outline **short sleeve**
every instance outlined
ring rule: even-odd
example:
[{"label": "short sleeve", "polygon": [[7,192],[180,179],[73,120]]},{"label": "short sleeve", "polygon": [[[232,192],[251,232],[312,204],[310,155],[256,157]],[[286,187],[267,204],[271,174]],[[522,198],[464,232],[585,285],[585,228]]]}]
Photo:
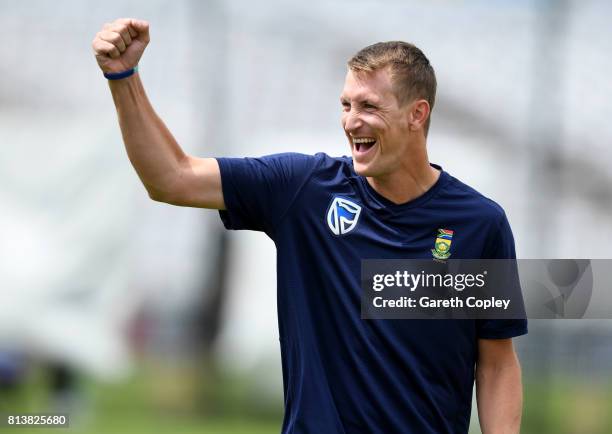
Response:
[{"label": "short sleeve", "polygon": [[[507,218],[501,207],[501,217],[488,238],[490,240],[483,253],[483,259],[516,259],[515,245],[513,235]],[[496,319],[494,320],[477,320],[477,337],[484,339],[504,339],[527,334],[527,319]],[[518,283],[518,277],[515,278]]]},{"label": "short sleeve", "polygon": [[303,186],[313,172],[318,158],[314,156],[295,153],[285,153],[265,156],[258,158],[217,158],[220,169],[222,184],[222,188],[226,210],[220,211],[220,216],[227,229],[242,229],[263,231],[271,236],[276,226],[288,210]]}]

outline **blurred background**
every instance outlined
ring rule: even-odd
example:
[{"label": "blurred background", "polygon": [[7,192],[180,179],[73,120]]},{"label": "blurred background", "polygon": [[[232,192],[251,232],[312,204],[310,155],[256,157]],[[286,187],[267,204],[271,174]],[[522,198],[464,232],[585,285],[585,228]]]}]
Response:
[{"label": "blurred background", "polygon": [[[349,152],[340,124],[340,96],[347,59],[362,47],[378,41],[401,39],[414,43],[426,53],[436,70],[439,86],[428,143],[431,160],[502,205],[511,221],[520,258],[612,258],[612,104],[612,57],[612,4],[603,0],[421,1],[311,0],[307,2],[266,1],[83,1],[0,0],[0,239],[0,412],[70,412],[73,433],[279,433],[283,400],[275,298],[274,245],[263,233],[225,233],[216,212],[167,206],[150,201],[125,155],[110,93],[92,54],[91,41],[104,23],[123,16],[145,19],[151,23],[151,42],[140,64],[140,74],[155,107],[186,151],[200,156],[255,156],[284,151],[343,155]],[[523,366],[525,398],[523,433],[612,433],[612,322],[607,320],[531,320],[529,335],[514,340]],[[480,432],[474,413],[471,432]]]}]

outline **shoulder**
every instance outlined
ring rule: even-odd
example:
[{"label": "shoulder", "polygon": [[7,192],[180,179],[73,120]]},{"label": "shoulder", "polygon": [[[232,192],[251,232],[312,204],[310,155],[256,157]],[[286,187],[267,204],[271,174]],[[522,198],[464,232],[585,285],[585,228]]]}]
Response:
[{"label": "shoulder", "polygon": [[266,155],[258,158],[258,160],[286,165],[304,165],[312,167],[314,169],[324,169],[346,167],[352,167],[352,158],[344,156],[340,157],[333,157],[323,152],[321,152],[314,154],[307,154],[296,152],[286,152],[284,153],[279,153]]},{"label": "shoulder", "polygon": [[354,176],[352,158],[344,156],[338,157],[331,156],[323,152],[320,152],[313,155],[292,152],[272,155],[262,158],[268,158],[275,159],[277,164],[287,168],[292,168],[294,173],[302,173],[308,177],[323,178],[339,178]]},{"label": "shoulder", "polygon": [[331,156],[323,152],[318,152],[311,157],[317,161],[322,168],[335,167],[345,167],[352,168],[352,158],[347,156]]},{"label": "shoulder", "polygon": [[264,177],[287,177],[305,175],[311,173],[315,168],[321,164],[322,157],[318,155],[311,155],[294,152],[285,152],[265,155],[256,157],[217,157],[216,159],[219,165],[222,177],[229,176],[236,176],[241,173],[257,175]]},{"label": "shoulder", "polygon": [[449,180],[443,194],[453,201],[466,212],[474,217],[478,217],[481,220],[485,220],[495,224],[501,224],[506,218],[505,212],[501,205],[453,176],[449,175]]},{"label": "shoulder", "polygon": [[466,184],[451,176],[445,191],[449,203],[456,203],[454,210],[465,226],[469,228],[473,238],[480,236],[483,241],[482,250],[479,257],[493,259],[512,258],[516,257],[513,234],[504,209],[496,202]]},{"label": "shoulder", "polygon": [[354,175],[353,168],[352,158],[345,156],[331,156],[323,152],[320,152],[313,155],[295,153],[277,154],[282,158],[287,158],[300,161],[311,169],[311,174],[316,177],[350,177]]},{"label": "shoulder", "polygon": [[217,157],[222,179],[233,179],[243,177],[254,180],[258,179],[281,180],[292,180],[296,182],[307,179],[316,174],[328,175],[333,172],[335,177],[340,173],[350,176],[352,169],[352,159],[348,157],[332,157],[322,152],[313,155],[294,152],[287,152],[264,155],[259,157]]}]

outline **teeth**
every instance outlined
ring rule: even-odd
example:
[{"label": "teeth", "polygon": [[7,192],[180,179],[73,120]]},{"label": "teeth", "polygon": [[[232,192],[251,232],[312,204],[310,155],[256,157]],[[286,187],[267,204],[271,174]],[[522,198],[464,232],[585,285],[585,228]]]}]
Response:
[{"label": "teeth", "polygon": [[353,142],[356,143],[372,143],[376,141],[376,139],[372,138],[353,138]]}]

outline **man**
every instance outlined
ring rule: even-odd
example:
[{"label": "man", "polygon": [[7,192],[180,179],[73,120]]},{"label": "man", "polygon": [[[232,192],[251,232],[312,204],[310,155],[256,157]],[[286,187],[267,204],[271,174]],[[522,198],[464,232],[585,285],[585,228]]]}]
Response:
[{"label": "man", "polygon": [[284,433],[467,433],[474,379],[481,426],[484,433],[519,433],[522,399],[520,368],[510,338],[526,333],[526,320],[485,321],[481,320],[361,320],[360,315],[360,263],[363,258],[432,258],[432,248],[440,228],[452,238],[452,255],[457,258],[513,258],[515,254],[511,232],[503,209],[428,161],[426,139],[437,82],[432,68],[420,49],[403,42],[380,43],[363,49],[351,59],[341,99],[343,109],[342,122],[353,158],[333,158],[326,155],[279,154],[260,158],[197,158],[184,153],[149,103],[135,67],[149,41],[147,22],[122,18],[105,26],[92,42],[96,57],[109,82],[128,155],[151,198],[171,204],[218,209],[227,228],[265,231],[277,245],[278,310],[285,399]]}]

